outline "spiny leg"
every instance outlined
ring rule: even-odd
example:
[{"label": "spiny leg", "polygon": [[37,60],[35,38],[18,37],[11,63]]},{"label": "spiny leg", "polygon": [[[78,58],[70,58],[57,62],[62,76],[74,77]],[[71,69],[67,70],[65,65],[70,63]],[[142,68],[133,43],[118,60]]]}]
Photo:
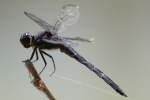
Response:
[{"label": "spiny leg", "polygon": [[48,54],[45,52],[41,50],[41,52],[51,58],[51,59],[53,63],[54,70],[53,71],[50,75],[51,76],[55,73],[56,69],[55,62],[53,58],[50,54]]},{"label": "spiny leg", "polygon": [[33,62],[37,61],[39,59],[38,54],[37,48],[35,51],[36,57],[36,58]]},{"label": "spiny leg", "polygon": [[36,59],[33,61],[31,62],[34,62],[38,60],[39,59],[37,49],[37,48],[36,46],[33,50],[33,51],[29,60],[31,61],[33,58],[33,57],[35,54],[36,52]]},{"label": "spiny leg", "polygon": [[37,48],[35,47],[33,50],[33,51],[29,60],[31,61],[32,60]]},{"label": "spiny leg", "polygon": [[47,63],[45,59],[41,49],[39,49],[40,54],[44,62],[44,66],[42,70],[41,70],[39,74],[41,74],[44,70],[46,67]]}]

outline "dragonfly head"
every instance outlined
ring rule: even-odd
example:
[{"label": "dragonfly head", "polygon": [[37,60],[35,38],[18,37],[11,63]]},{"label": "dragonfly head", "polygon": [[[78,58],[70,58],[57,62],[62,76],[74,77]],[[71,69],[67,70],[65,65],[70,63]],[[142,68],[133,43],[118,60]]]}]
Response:
[{"label": "dragonfly head", "polygon": [[26,48],[28,48],[32,46],[32,44],[33,36],[29,33],[31,32],[27,32],[25,33],[20,37],[20,41],[22,45]]}]

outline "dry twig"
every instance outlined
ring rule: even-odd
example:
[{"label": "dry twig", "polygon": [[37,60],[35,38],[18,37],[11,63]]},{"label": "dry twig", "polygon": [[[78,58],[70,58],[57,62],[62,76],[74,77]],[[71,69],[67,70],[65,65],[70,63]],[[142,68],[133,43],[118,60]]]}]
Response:
[{"label": "dry twig", "polygon": [[29,73],[31,73],[31,74],[33,78],[32,82],[35,87],[39,90],[43,92],[49,99],[50,100],[56,100],[52,94],[48,89],[42,80],[34,67],[34,66],[30,60],[24,60],[26,61],[22,61],[24,62],[27,69],[28,69]]}]

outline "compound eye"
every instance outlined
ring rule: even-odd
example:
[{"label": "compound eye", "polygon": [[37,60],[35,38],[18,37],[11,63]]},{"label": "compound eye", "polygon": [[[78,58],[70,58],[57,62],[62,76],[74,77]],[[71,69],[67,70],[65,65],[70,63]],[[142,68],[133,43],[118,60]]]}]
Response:
[{"label": "compound eye", "polygon": [[30,44],[31,40],[31,35],[30,37],[29,33],[24,33],[22,37],[21,35],[20,41],[25,48],[29,48],[31,43]]},{"label": "compound eye", "polygon": [[27,36],[22,39],[23,43],[27,44],[30,43],[30,38],[31,37]]}]

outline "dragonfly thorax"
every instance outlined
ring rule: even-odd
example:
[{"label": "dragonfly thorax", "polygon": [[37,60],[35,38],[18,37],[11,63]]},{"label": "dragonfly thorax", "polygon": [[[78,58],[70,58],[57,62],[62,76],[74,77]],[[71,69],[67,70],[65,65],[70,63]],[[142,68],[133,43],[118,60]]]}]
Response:
[{"label": "dragonfly thorax", "polygon": [[20,38],[20,41],[22,45],[26,48],[28,48],[32,46],[33,36],[28,32],[24,33]]}]

